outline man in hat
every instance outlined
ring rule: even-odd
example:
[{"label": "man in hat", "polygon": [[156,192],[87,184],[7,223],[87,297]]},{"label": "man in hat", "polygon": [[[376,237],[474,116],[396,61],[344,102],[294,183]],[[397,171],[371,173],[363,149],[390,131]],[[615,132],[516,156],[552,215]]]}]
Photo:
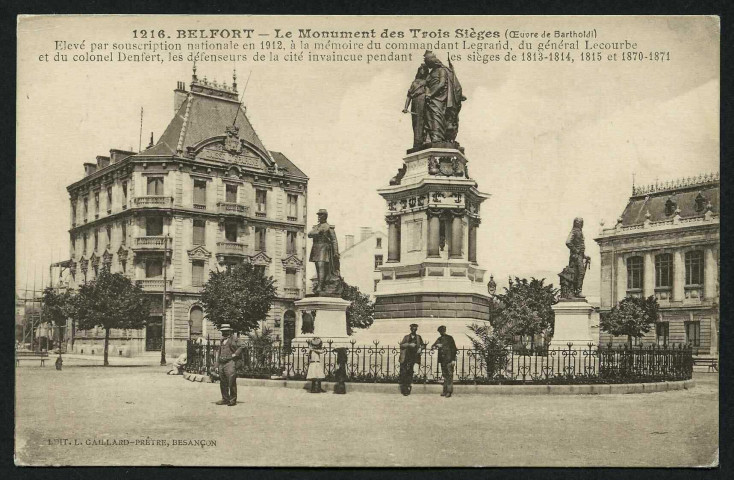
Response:
[{"label": "man in hat", "polygon": [[399,379],[401,392],[404,396],[410,395],[412,388],[412,383],[414,367],[416,363],[420,365],[420,357],[424,344],[421,336],[417,334],[418,325],[414,323],[410,325],[410,334],[406,335],[400,343],[400,355],[399,359],[400,367],[400,375]]},{"label": "man in hat", "polygon": [[220,405],[227,405],[232,406],[236,405],[237,401],[236,370],[235,361],[241,354],[244,347],[240,343],[237,339],[232,336],[232,329],[229,324],[222,324],[220,330],[223,337],[220,348],[219,357],[219,365],[220,387],[222,399],[215,404]]},{"label": "man in hat", "polygon": [[446,334],[446,326],[441,325],[438,329],[440,336],[434,343],[431,348],[438,348],[438,360],[441,366],[442,374],[444,380],[442,396],[447,397],[451,397],[453,392],[453,374],[456,361],[457,348],[454,340],[452,336]]},{"label": "man in hat", "polygon": [[339,253],[337,239],[333,226],[327,223],[328,214],[325,209],[321,209],[317,212],[318,222],[308,234],[308,238],[313,238],[313,245],[310,254],[309,260],[315,263],[317,275],[317,284],[314,293],[321,294],[331,284],[337,283],[340,279]]}]

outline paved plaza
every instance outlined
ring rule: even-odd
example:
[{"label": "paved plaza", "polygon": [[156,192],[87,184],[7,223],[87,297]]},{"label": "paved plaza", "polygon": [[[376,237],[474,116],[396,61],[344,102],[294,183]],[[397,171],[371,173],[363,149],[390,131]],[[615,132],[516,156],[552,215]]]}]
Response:
[{"label": "paved plaza", "polygon": [[368,466],[707,466],[718,462],[718,381],[717,374],[695,373],[696,387],[691,390],[629,395],[521,395],[517,396],[461,395],[446,399],[436,395],[402,395],[357,392],[344,395],[313,395],[299,389],[240,386],[237,407],[214,406],[219,397],[219,385],[187,382],[181,376],[166,376],[164,367],[150,366],[113,368],[72,366],[58,372],[51,367],[23,366],[16,368],[16,464],[25,465]]}]

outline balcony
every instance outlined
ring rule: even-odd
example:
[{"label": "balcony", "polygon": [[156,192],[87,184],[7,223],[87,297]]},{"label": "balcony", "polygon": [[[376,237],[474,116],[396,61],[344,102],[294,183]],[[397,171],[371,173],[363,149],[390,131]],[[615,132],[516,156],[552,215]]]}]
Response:
[{"label": "balcony", "polygon": [[[162,292],[164,288],[164,282],[163,278],[150,278],[144,279],[136,280],[136,284],[142,289],[146,292]],[[166,283],[166,289],[171,291],[172,285],[172,280],[167,278]]]},{"label": "balcony", "polygon": [[296,287],[284,287],[283,290],[283,295],[285,298],[294,299],[300,299],[301,297],[301,289]]},{"label": "balcony", "polygon": [[133,250],[152,251],[163,251],[165,246],[166,250],[171,250],[172,239],[167,241],[167,237],[163,236],[143,236],[134,238],[134,243]]},{"label": "balcony", "polygon": [[217,242],[217,254],[222,255],[231,255],[246,256],[247,245],[241,243],[235,242],[230,242],[227,241],[223,242]]},{"label": "balcony", "polygon": [[171,208],[173,203],[172,197],[155,195],[143,196],[137,197],[133,199],[133,205],[138,208]]},{"label": "balcony", "polygon": [[248,207],[244,205],[236,203],[230,202],[218,202],[217,204],[219,213],[222,214],[248,215]]}]

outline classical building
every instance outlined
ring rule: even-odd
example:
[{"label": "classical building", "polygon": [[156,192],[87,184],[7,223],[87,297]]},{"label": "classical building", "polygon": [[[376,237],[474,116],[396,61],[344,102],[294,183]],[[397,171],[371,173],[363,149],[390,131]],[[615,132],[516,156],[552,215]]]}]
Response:
[{"label": "classical building", "polygon": [[[602,228],[599,237],[594,240],[600,245],[601,261],[601,312],[608,311],[618,302],[627,296],[646,297],[655,295],[662,311],[654,330],[638,341],[644,344],[691,344],[698,354],[717,354],[719,331],[719,276],[720,232],[719,175],[715,174],[641,187],[635,187],[626,207],[613,228]],[[601,331],[600,344],[623,343],[626,339],[614,338]]]},{"label": "classical building", "polygon": [[[136,282],[151,296],[151,319],[141,331],[113,331],[111,337],[112,355],[128,355],[161,349],[163,294],[167,296],[165,323],[166,350],[172,354],[183,351],[187,339],[209,335],[218,338],[218,333],[205,319],[206,313],[199,301],[201,289],[211,271],[239,262],[250,262],[277,280],[277,298],[265,323],[279,337],[295,334],[293,303],[305,294],[305,269],[306,241],[304,229],[307,212],[307,176],[282,153],[267,150],[254,130],[238,97],[236,79],[231,86],[197,78],[195,69],[189,91],[181,81],[174,91],[174,116],[158,141],[140,153],[112,149],[109,156],[98,156],[95,163],[84,163],[85,177],[68,187],[71,217],[69,266],[72,276],[72,287],[93,279],[105,263],[114,272],[121,272]],[[102,331],[76,331],[73,351],[88,353],[101,353]]]},{"label": "classical building", "polygon": [[368,227],[361,227],[359,241],[355,242],[355,235],[346,235],[343,249],[340,253],[341,273],[344,279],[348,284],[358,287],[362,293],[369,295],[373,297],[380,279],[379,267],[384,264],[387,259],[387,237],[382,231],[374,231]]}]

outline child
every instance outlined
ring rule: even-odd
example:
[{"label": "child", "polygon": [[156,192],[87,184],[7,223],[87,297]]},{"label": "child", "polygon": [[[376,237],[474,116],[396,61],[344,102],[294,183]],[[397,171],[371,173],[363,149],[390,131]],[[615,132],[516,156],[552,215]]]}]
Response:
[{"label": "child", "polygon": [[310,350],[309,353],[309,362],[307,374],[307,379],[312,381],[310,393],[320,393],[324,392],[321,388],[321,381],[325,378],[322,360],[323,354],[322,341],[319,337],[315,337],[309,341]]},{"label": "child", "polygon": [[336,383],[334,390],[334,394],[346,394],[345,382],[347,379],[346,367],[347,361],[347,349],[343,347],[336,349],[337,355],[337,369],[335,373],[335,377]]},{"label": "child", "polygon": [[63,360],[61,355],[61,351],[59,349],[58,352],[58,356],[55,362],[55,369],[61,371],[62,369]]}]

